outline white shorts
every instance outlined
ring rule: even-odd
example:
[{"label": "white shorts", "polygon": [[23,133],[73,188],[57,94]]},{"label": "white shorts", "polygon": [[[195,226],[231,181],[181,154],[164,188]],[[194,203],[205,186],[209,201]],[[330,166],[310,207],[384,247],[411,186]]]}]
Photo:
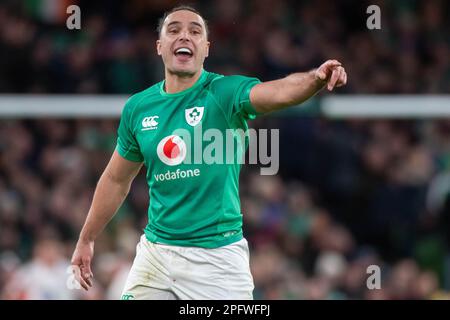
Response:
[{"label": "white shorts", "polygon": [[218,248],[210,249],[195,247],[185,247],[151,243],[143,234],[136,250],[136,255],[125,285],[122,295],[122,300],[137,299],[152,299],[165,300],[180,299],[203,300],[223,300],[234,299],[238,300],[253,299],[253,293],[254,286],[249,264],[249,253],[248,244],[245,238],[237,242]]}]

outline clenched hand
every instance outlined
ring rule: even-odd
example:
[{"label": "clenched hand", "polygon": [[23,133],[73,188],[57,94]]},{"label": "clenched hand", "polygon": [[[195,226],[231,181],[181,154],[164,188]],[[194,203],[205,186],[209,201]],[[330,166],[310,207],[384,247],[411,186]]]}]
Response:
[{"label": "clenched hand", "polygon": [[340,62],[336,60],[328,60],[321,65],[317,70],[316,68],[315,74],[316,78],[323,82],[327,85],[327,90],[332,91],[336,87],[344,86],[347,82],[347,76],[346,72],[344,68]]}]

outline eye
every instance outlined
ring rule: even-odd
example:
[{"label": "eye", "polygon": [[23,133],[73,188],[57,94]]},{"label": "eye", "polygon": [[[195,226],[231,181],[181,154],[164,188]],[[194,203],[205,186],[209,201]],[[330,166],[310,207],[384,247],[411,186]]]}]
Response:
[{"label": "eye", "polygon": [[170,34],[176,34],[177,33],[177,29],[169,29],[168,32]]},{"label": "eye", "polygon": [[200,35],[201,34],[200,30],[194,30],[191,32],[195,35]]}]

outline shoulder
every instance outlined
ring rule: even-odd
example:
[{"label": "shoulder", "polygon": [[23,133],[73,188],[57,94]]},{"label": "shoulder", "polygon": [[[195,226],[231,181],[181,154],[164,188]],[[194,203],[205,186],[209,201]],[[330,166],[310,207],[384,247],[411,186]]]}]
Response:
[{"label": "shoulder", "polygon": [[246,78],[245,76],[239,75],[225,75],[213,73],[209,73],[210,81],[210,85],[217,86],[219,86],[225,84],[236,82]]},{"label": "shoulder", "polygon": [[259,79],[242,75],[226,75],[228,76],[217,74],[213,74],[214,76],[211,80],[209,86],[212,91],[222,90],[227,91],[225,90],[235,89],[241,85],[248,82],[259,82]]}]

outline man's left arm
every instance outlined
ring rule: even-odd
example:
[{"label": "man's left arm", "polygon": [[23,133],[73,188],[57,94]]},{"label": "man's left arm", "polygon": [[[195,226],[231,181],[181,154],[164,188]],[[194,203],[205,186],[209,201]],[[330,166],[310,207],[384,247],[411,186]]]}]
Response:
[{"label": "man's left arm", "polygon": [[318,68],[309,72],[292,74],[284,78],[277,80],[265,82],[256,85],[251,89],[250,96],[250,101],[257,112],[262,113],[271,112],[302,103],[317,93],[326,85],[328,90],[332,91],[334,87],[339,87],[345,85],[347,81],[347,74],[339,61],[335,60],[328,60]]}]

